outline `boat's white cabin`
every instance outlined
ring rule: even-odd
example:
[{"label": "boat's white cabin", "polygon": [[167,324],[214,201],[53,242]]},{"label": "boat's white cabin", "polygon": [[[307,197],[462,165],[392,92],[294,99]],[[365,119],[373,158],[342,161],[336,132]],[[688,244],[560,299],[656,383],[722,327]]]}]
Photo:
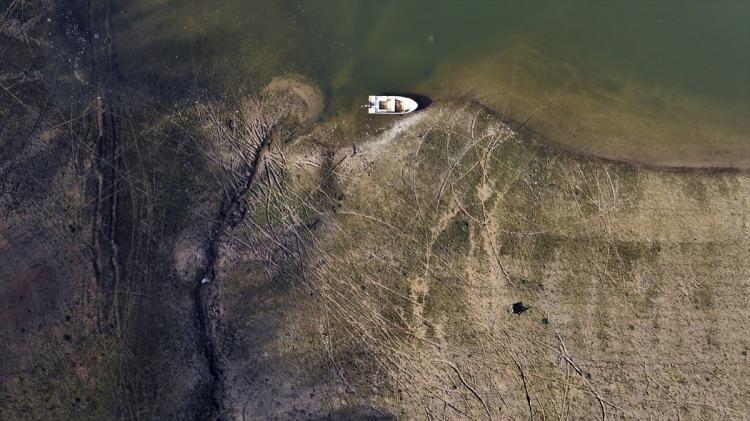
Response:
[{"label": "boat's white cabin", "polygon": [[369,96],[368,112],[372,114],[404,114],[413,111],[417,108],[417,103],[413,100],[409,98],[397,96]]}]

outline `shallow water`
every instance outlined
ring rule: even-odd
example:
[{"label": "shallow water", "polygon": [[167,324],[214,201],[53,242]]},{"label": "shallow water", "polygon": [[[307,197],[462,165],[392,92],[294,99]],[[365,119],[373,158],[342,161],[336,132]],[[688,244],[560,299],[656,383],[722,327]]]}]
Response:
[{"label": "shallow water", "polygon": [[658,165],[750,166],[750,1],[697,2],[675,1],[643,2],[606,2],[584,1],[550,2],[430,1],[251,1],[243,0],[201,1],[132,0],[122,3],[116,24],[123,68],[130,79],[157,91],[186,93],[198,86],[218,92],[257,88],[275,74],[299,71],[318,82],[326,94],[328,115],[350,112],[370,92],[417,92],[437,99],[470,92],[511,120],[526,123],[549,141],[583,152]]}]

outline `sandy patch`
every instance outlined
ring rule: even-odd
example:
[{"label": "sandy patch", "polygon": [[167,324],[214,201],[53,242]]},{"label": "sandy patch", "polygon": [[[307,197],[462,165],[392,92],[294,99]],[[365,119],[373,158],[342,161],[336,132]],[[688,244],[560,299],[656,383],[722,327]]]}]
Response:
[{"label": "sandy patch", "polygon": [[299,100],[301,106],[295,114],[301,123],[309,123],[316,120],[320,115],[324,108],[324,100],[323,95],[319,88],[299,74],[289,74],[272,79],[263,92],[283,92],[291,95]]}]

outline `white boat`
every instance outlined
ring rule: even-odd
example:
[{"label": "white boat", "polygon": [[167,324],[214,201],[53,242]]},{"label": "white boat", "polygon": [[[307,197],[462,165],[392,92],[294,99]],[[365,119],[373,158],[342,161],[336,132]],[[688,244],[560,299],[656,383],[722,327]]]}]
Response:
[{"label": "white boat", "polygon": [[389,114],[393,115],[410,113],[418,108],[418,103],[414,100],[408,97],[385,95],[370,95],[369,97],[368,105],[364,106],[368,111],[369,114]]}]

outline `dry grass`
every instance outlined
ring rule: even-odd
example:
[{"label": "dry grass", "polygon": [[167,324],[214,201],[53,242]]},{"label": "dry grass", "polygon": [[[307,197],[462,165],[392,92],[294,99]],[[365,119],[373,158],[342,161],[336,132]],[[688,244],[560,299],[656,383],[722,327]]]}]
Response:
[{"label": "dry grass", "polygon": [[[371,153],[330,153],[307,165],[277,166],[278,184],[270,177],[255,191],[258,207],[238,237],[247,245],[274,244],[278,254],[266,257],[273,269],[254,283],[273,304],[277,333],[261,346],[263,352],[277,359],[281,372],[295,364],[328,368],[277,378],[277,384],[301,384],[315,376],[320,400],[290,396],[281,401],[315,411],[345,407],[374,406],[404,417],[493,418],[741,418],[748,410],[745,325],[749,315],[742,307],[748,293],[747,228],[743,222],[750,185],[745,176],[665,173],[551,154],[516,135],[485,110],[465,103],[433,108],[421,122]],[[244,289],[241,269],[226,280],[236,293]],[[229,361],[229,365],[246,366],[258,348]],[[510,314],[509,306],[522,300],[530,309],[521,315]],[[234,303],[230,309],[234,326],[242,326],[243,316]],[[296,161],[294,148],[285,152],[287,161]]]}]

